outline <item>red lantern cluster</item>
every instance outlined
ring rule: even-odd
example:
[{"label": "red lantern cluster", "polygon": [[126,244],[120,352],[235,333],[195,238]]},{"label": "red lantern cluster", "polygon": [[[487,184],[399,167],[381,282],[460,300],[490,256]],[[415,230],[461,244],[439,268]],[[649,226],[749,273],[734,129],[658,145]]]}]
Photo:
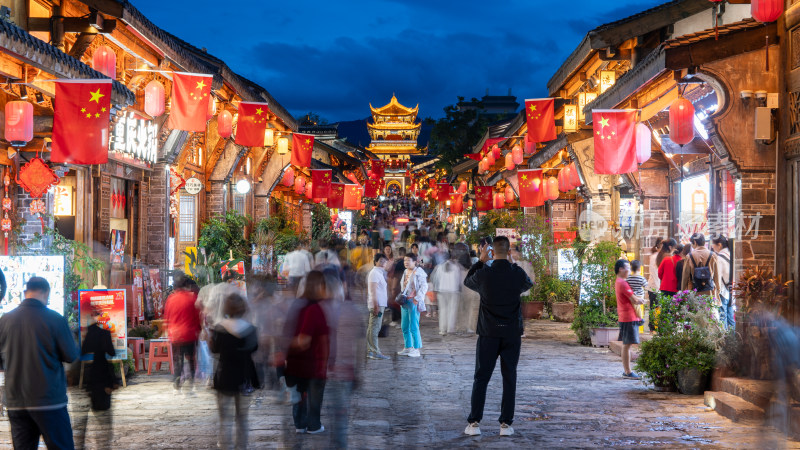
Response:
[{"label": "red lantern cluster", "polygon": [[300,195],[304,193],[306,188],[306,181],[304,177],[300,176],[294,179],[294,190],[296,194]]},{"label": "red lantern cluster", "polygon": [[694,125],[695,109],[692,103],[687,99],[680,97],[674,101],[670,107],[669,114],[670,140],[677,144],[682,146],[691,142],[694,138]]},{"label": "red lantern cluster", "polygon": [[161,115],[165,112],[165,89],[162,83],[156,80],[152,80],[145,86],[144,108],[145,112],[152,117],[157,117]]},{"label": "red lantern cluster", "polygon": [[466,194],[468,189],[468,183],[466,180],[462,180],[460,183],[458,191],[461,194]]}]

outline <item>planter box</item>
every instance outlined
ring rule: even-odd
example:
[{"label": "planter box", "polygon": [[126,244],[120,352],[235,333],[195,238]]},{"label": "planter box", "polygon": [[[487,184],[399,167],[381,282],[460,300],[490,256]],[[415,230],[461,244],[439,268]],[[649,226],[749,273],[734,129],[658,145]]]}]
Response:
[{"label": "planter box", "polygon": [[544,309],[544,302],[536,301],[531,302],[526,302],[522,303],[522,311],[524,319],[538,319],[542,316]]},{"label": "planter box", "polygon": [[574,313],[575,307],[574,303],[568,302],[561,303],[552,303],[552,311],[554,319],[559,322],[564,322],[569,323],[573,322],[574,318]]},{"label": "planter box", "polygon": [[592,346],[597,347],[608,347],[611,341],[616,340],[619,336],[620,327],[599,327],[597,328],[591,328],[590,335],[591,333],[591,340]]}]

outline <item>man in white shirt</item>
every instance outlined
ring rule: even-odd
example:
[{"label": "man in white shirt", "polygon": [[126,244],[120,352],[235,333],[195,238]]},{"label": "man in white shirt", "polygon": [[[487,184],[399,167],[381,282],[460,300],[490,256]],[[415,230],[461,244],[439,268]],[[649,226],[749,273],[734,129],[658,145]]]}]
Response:
[{"label": "man in white shirt", "polygon": [[389,261],[383,253],[379,253],[374,256],[374,266],[367,276],[368,305],[369,311],[369,319],[367,331],[367,357],[370,359],[376,359],[385,360],[390,358],[382,354],[379,347],[378,337],[382,324],[383,312],[388,305],[387,298],[387,288],[386,271],[385,267]]},{"label": "man in white shirt", "polygon": [[284,263],[284,274],[288,277],[290,286],[297,287],[300,281],[307,273],[311,271],[311,264],[307,255],[300,248],[287,254]]},{"label": "man in white shirt", "polygon": [[315,261],[314,265],[315,267],[326,264],[332,264],[336,266],[340,266],[341,265],[338,257],[335,252],[329,248],[330,245],[328,241],[322,239],[319,243],[320,247],[320,251],[316,253],[315,257]]}]

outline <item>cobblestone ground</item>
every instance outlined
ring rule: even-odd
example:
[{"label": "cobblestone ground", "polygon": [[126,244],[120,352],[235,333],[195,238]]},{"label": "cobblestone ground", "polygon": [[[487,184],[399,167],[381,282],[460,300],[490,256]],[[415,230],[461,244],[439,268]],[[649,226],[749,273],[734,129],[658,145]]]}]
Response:
[{"label": "cobblestone ground", "polygon": [[[515,436],[501,438],[496,420],[499,414],[501,388],[499,366],[489,387],[482,437],[464,437],[474,363],[475,336],[438,336],[433,321],[423,318],[424,358],[393,357],[392,361],[368,361],[363,384],[353,397],[350,421],[350,447],[368,449],[391,448],[733,448],[800,448],[798,444],[768,430],[731,422],[705,407],[702,397],[653,392],[640,383],[621,379],[620,358],[606,350],[577,346],[567,325],[542,321],[530,322],[524,339],[518,381]],[[115,392],[113,449],[179,448],[200,449],[216,447],[216,404],[211,391],[203,390],[193,397],[173,397],[168,375],[163,372],[157,376],[136,375],[126,389]],[[294,434],[289,407],[269,395],[250,406],[250,448],[329,448],[330,432],[315,436]],[[392,328],[390,336],[380,341],[385,353],[402,348],[399,330]],[[10,434],[6,418],[0,426],[0,447],[10,447]],[[330,428],[332,411],[324,410],[322,422]],[[72,390],[71,398],[83,394]]]}]

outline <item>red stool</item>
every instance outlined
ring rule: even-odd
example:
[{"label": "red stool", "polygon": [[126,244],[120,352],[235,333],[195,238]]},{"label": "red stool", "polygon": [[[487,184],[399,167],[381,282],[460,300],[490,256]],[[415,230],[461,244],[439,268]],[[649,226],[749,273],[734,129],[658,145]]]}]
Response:
[{"label": "red stool", "polygon": [[128,345],[131,349],[134,361],[134,371],[138,371],[141,364],[141,370],[145,370],[145,358],[146,354],[144,338],[138,337],[128,337]]},{"label": "red stool", "polygon": [[148,375],[151,375],[152,366],[155,362],[157,371],[161,371],[161,363],[165,362],[169,364],[170,373],[174,373],[173,360],[171,345],[168,340],[150,340],[150,346],[149,357],[147,363],[148,371]]}]

